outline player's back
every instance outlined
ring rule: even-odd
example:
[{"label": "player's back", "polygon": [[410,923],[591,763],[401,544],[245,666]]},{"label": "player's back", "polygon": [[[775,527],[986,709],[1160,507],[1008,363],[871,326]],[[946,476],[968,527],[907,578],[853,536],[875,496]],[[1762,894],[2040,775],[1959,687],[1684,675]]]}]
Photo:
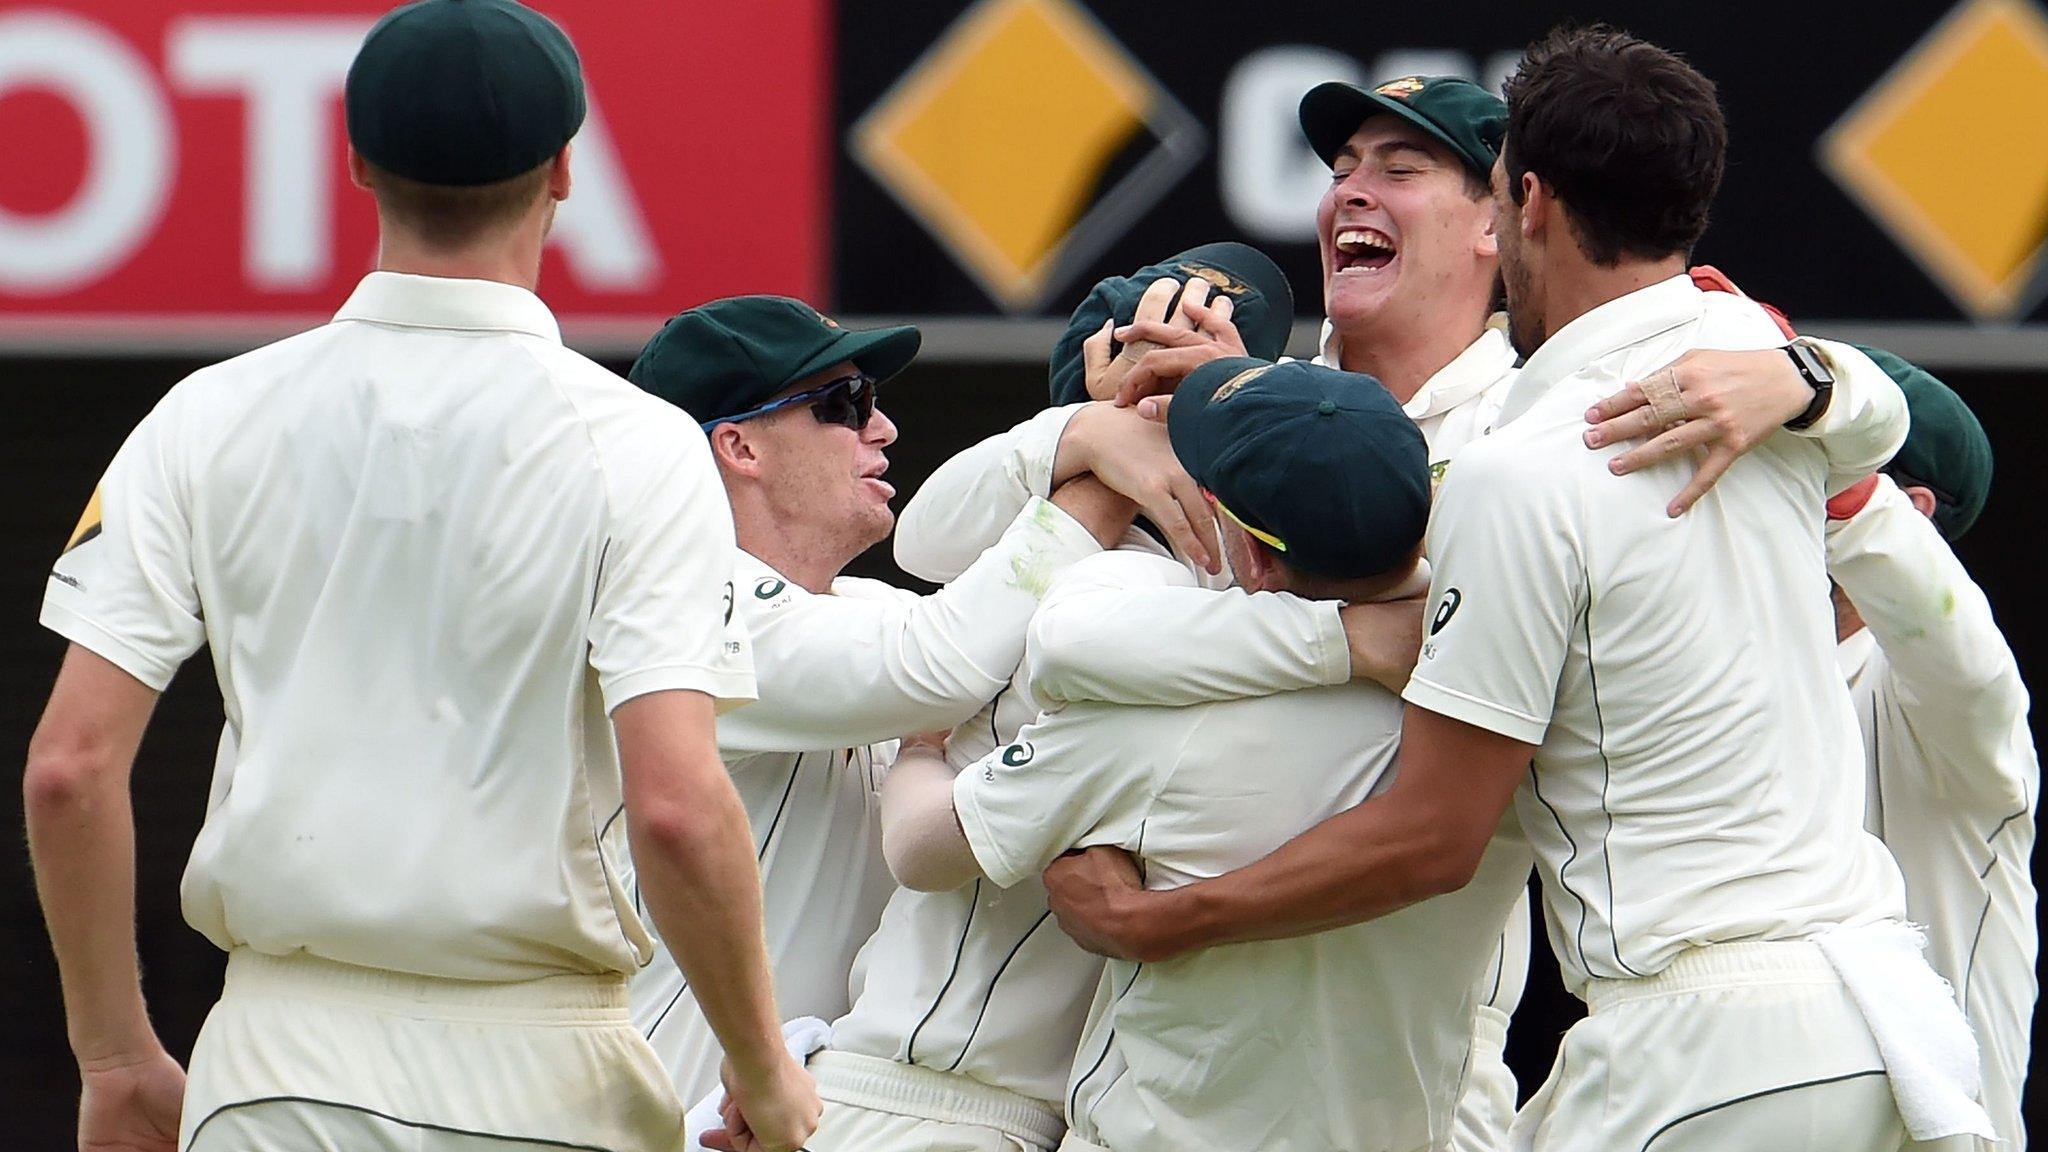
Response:
[{"label": "player's back", "polygon": [[[1833,665],[1832,620],[1821,548],[1824,465],[1814,443],[1779,434],[1736,463],[1695,507],[1675,519],[1665,509],[1695,467],[1690,457],[1618,478],[1605,465],[1620,448],[1589,452],[1582,443],[1587,407],[1695,347],[1760,348],[1783,342],[1761,310],[1738,297],[1706,295],[1676,280],[1612,303],[1565,328],[1531,358],[1507,403],[1506,423],[1462,452],[1441,493],[1429,543],[1446,581],[1409,700],[1459,716],[1458,692],[1497,712],[1510,698],[1539,753],[1517,806],[1543,864],[1551,934],[1570,981],[1652,975],[1686,947],[1733,940],[1805,938],[1826,927],[1901,915],[1898,873],[1878,843],[1861,830],[1861,771],[1849,702]],[[1511,630],[1494,616],[1509,601],[1523,605],[1521,641],[1563,655],[1555,685],[1489,683],[1484,648]],[[1502,528],[1496,495],[1514,492],[1513,528]],[[1495,549],[1487,536],[1524,532],[1525,544]],[[1542,556],[1540,566],[1496,561],[1506,555]]]},{"label": "player's back", "polygon": [[[1471,1034],[1471,989],[1494,953],[1500,929],[1528,874],[1527,850],[1516,836],[1495,843],[1470,886],[1368,923],[1299,938],[1220,946],[1157,964],[1110,963],[1076,1061],[1070,1121],[1087,1138],[1116,1149],[1281,1148],[1405,1149],[1436,1145],[1447,1137]],[[1158,782],[1135,845],[1149,888],[1175,887],[1248,865],[1319,823],[1391,785],[1401,718],[1399,700],[1375,686],[1362,683],[1175,709],[1117,709],[1128,755],[1158,761]]]},{"label": "player's back", "polygon": [[228,715],[208,818],[185,879],[188,918],[220,942],[282,953],[299,947],[344,962],[466,979],[509,979],[567,971],[629,970],[646,951],[646,933],[621,901],[622,827],[616,755],[590,663],[592,613],[618,516],[654,474],[683,484],[695,429],[677,413],[552,341],[526,332],[416,327],[344,320],[203,372],[175,390],[164,411],[180,423],[194,575]]}]

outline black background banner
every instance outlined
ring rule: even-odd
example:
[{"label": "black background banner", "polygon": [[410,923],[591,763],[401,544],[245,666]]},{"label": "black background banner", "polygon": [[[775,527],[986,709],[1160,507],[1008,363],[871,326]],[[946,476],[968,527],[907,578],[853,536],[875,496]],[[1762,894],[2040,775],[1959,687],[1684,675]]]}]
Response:
[{"label": "black background banner", "polygon": [[[1314,242],[1276,243],[1247,233],[1224,206],[1218,157],[1235,144],[1221,113],[1234,70],[1263,51],[1291,46],[1340,53],[1373,82],[1401,74],[1376,70],[1392,53],[1457,52],[1480,75],[1561,20],[1598,17],[1685,54],[1720,87],[1731,133],[1730,165],[1717,210],[1696,258],[1722,268],[1753,294],[1784,306],[1796,319],[1954,321],[1966,317],[1945,292],[1820,166],[1816,142],[1952,9],[1946,2],[1872,4],[1851,0],[1803,0],[1795,4],[1732,0],[1714,4],[1612,3],[1599,7],[1446,0],[1410,5],[1364,5],[1344,0],[1303,0],[1218,12],[1210,6],[1098,3],[1088,6],[1094,18],[1210,131],[1201,161],[1099,256],[1051,291],[1037,315],[1063,314],[1086,284],[1204,241],[1235,238],[1258,244],[1278,259],[1294,283],[1303,315],[1314,314],[1319,276]],[[849,130],[962,14],[962,5],[931,0],[848,0],[841,9],[834,287],[837,308],[873,316],[993,314],[998,305],[918,222],[848,152]],[[1299,140],[1290,105],[1283,115],[1257,120]]]}]

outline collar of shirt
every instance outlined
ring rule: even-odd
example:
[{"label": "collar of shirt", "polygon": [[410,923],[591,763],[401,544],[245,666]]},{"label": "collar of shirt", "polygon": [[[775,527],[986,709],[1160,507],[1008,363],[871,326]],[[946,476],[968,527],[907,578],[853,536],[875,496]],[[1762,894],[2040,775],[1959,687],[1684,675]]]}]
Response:
[{"label": "collar of shirt", "polygon": [[[1425,382],[1420,389],[1403,404],[1403,411],[1417,422],[1448,412],[1483,392],[1515,366],[1516,356],[1505,331],[1505,313],[1495,313],[1480,336]],[[1320,355],[1316,362],[1327,367],[1341,368],[1341,337],[1327,318],[1323,324]]]},{"label": "collar of shirt", "polygon": [[1525,362],[1493,425],[1497,430],[1531,408],[1555,384],[1607,355],[1663,334],[1700,318],[1704,293],[1683,273],[1608,301],[1573,320],[1548,338]]},{"label": "collar of shirt", "polygon": [[335,317],[336,322],[354,320],[405,327],[481,331],[503,331],[523,333],[560,344],[560,328],[550,310],[534,293],[515,285],[494,281],[423,276],[375,270],[364,277]]}]

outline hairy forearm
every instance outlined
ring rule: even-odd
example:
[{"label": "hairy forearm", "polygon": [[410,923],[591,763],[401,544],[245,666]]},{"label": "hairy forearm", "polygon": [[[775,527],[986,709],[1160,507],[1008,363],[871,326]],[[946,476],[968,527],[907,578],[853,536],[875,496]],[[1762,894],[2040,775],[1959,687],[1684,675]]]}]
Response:
[{"label": "hairy forearm", "polygon": [[119,1062],[159,1048],[144,1006],[136,954],[134,828],[126,771],[103,758],[58,756],[33,752],[24,779],[24,807],[36,886],[59,971],[71,1046],[82,1067]]},{"label": "hairy forearm", "polygon": [[905,887],[917,891],[950,891],[968,883],[982,874],[956,813],[952,796],[954,774],[937,750],[914,746],[907,748],[892,767],[882,786],[881,819],[884,857],[894,877]]},{"label": "hairy forearm", "polygon": [[1352,680],[1370,680],[1397,694],[1405,687],[1418,660],[1424,632],[1425,601],[1421,598],[1347,605],[1340,613],[1350,652]]},{"label": "hairy forearm", "polygon": [[746,812],[722,769],[715,775],[697,774],[703,785],[666,803],[641,806],[654,811],[628,809],[629,834],[642,897],[721,1046],[743,1077],[769,1069],[782,1050],[780,1029],[765,947],[760,878]]}]

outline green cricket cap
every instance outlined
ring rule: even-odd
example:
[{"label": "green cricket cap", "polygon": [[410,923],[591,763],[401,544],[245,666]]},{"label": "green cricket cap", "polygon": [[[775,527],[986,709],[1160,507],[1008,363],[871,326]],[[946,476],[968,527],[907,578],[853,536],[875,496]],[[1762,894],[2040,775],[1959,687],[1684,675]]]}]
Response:
[{"label": "green cricket cap", "polygon": [[801,301],[784,296],[754,295],[721,299],[678,313],[645,345],[627,377],[643,389],[685,410],[703,424],[753,409],[799,381],[845,360],[879,382],[895,376],[913,360],[922,342],[918,328],[905,326],[856,331],[847,329]]},{"label": "green cricket cap", "polygon": [[1993,450],[1980,422],[1957,394],[1933,375],[1888,351],[1858,346],[1899,385],[1907,400],[1911,427],[1904,443],[1884,470],[1900,484],[1926,487],[1936,495],[1936,509],[1932,518],[1942,535],[1951,542],[1965,534],[1979,517],[1987,500],[1993,473]]},{"label": "green cricket cap", "polygon": [[1230,517],[1282,555],[1291,568],[1329,578],[1354,579],[1385,574],[1407,561],[1421,544],[1430,508],[1429,454],[1419,428],[1375,377],[1297,361],[1277,365],[1249,358],[1230,358],[1202,364],[1182,382],[1168,411],[1169,437],[1179,461]]},{"label": "green cricket cap", "polygon": [[391,10],[370,29],[347,74],[343,100],[349,141],[367,162],[399,176],[433,185],[476,186],[503,181],[538,168],[572,139],[586,116],[586,99],[580,61],[567,35],[547,17],[511,0],[422,0]]},{"label": "green cricket cap", "polygon": [[1400,117],[1448,147],[1476,173],[1487,178],[1498,158],[1507,123],[1507,108],[1502,98],[1462,78],[1439,76],[1408,76],[1382,83],[1370,89],[1347,83],[1329,82],[1316,86],[1304,95],[1299,106],[1299,123],[1314,153],[1328,165],[1368,118],[1384,113]]},{"label": "green cricket cap", "polygon": [[[1105,320],[1114,320],[1118,327],[1132,323],[1144,291],[1161,278],[1171,278],[1186,283],[1197,277],[1209,281],[1216,294],[1229,296],[1233,302],[1232,320],[1251,355],[1263,359],[1276,359],[1285,349],[1294,321],[1294,298],[1286,275],[1270,257],[1252,246],[1234,242],[1219,242],[1198,246],[1124,276],[1109,276],[1096,284],[1073,313],[1049,360],[1049,393],[1055,407],[1088,400],[1081,344],[1100,330]],[[1167,312],[1179,302],[1176,295]]]}]

